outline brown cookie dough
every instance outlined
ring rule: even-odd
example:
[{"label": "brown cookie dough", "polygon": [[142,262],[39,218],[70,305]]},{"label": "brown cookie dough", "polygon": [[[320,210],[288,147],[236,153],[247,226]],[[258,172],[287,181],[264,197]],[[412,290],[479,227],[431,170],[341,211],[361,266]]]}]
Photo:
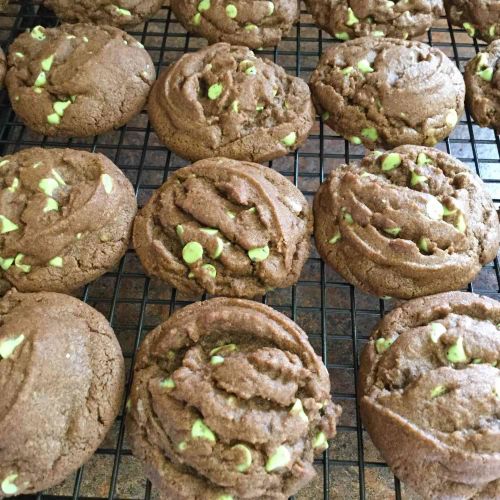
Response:
[{"label": "brown cookie dough", "polygon": [[443,0],[407,0],[391,2],[383,0],[304,0],[317,25],[336,38],[343,41],[358,37],[371,36],[377,37],[412,38],[419,36],[429,30],[435,20],[444,14]]},{"label": "brown cookie dough", "polygon": [[481,52],[467,64],[465,71],[465,79],[467,91],[466,97],[468,107],[475,121],[482,127],[490,127],[500,132],[500,39],[489,45],[485,50]]},{"label": "brown cookie dough", "polygon": [[329,376],[325,367],[310,345],[306,335],[296,324],[282,314],[262,304],[246,300],[222,298],[193,304],[175,313],[170,319],[148,334],[142,345],[136,362],[128,420],[128,427],[133,453],[145,463],[146,473],[165,498],[184,500],[273,499],[286,500],[314,477],[313,456],[327,449],[329,439],[335,436],[337,420],[342,410],[331,401]]},{"label": "brown cookie dough", "polygon": [[89,306],[70,296],[53,293],[22,294],[16,292],[7,294],[0,302],[0,497],[34,493],[58,484],[88,460],[104,438],[119,411],[124,385],[124,362],[119,344],[109,324],[101,314]]},{"label": "brown cookie dough", "polygon": [[215,158],[201,161],[176,171],[161,188],[156,191],[137,217],[134,226],[133,240],[136,251],[148,275],[157,276],[190,296],[206,291],[213,295],[252,297],[263,294],[273,288],[290,286],[295,283],[309,254],[312,229],[312,213],[305,198],[293,184],[272,169],[256,164],[221,158]]},{"label": "brown cookie dough", "polygon": [[38,26],[18,37],[10,47],[8,60],[9,68],[6,79],[6,84],[14,110],[28,127],[41,134],[52,136],[63,136],[82,137],[100,134],[123,125],[144,108],[155,74],[151,58],[141,44],[121,30],[107,26],[98,27],[88,24],[66,25],[55,28],[45,28]]},{"label": "brown cookie dough", "polygon": [[120,170],[104,155],[68,149],[53,149],[31,148],[9,156],[0,157],[0,290],[5,291],[11,284],[21,291],[46,291],[69,292],[97,278],[109,270],[120,260],[127,248],[133,220],[137,207],[132,186]]},{"label": "brown cookie dough", "polygon": [[432,146],[449,135],[458,123],[464,108],[465,87],[462,75],[453,62],[440,50],[420,42],[366,37],[335,45],[326,50],[311,78],[310,83],[314,101],[325,122],[337,132],[355,144],[362,144],[371,149],[379,145],[386,148],[407,144],[425,145]]},{"label": "brown cookie dough", "polygon": [[170,149],[184,158],[195,160],[217,156],[259,162],[270,160],[285,155],[299,147],[305,142],[315,119],[314,109],[307,84],[301,79],[287,75],[284,69],[270,61],[256,57],[253,52],[245,47],[237,47],[219,43],[192,53],[187,53],[162,73],[152,89],[148,109],[151,122],[159,138]]},{"label": "brown cookie dough", "polygon": [[474,279],[483,265],[494,259],[499,248],[500,231],[498,218],[491,198],[481,180],[463,164],[449,155],[435,149],[411,146],[404,146],[383,154],[375,152],[365,158],[360,165],[345,165],[333,171],[316,195],[314,205],[316,246],[323,259],[351,283],[372,294],[406,299],[461,288]]},{"label": "brown cookie dough", "polygon": [[226,42],[235,45],[243,45],[254,49],[277,45],[283,35],[287,33],[299,17],[299,4],[297,0],[250,1],[244,0],[172,0],[172,8],[177,18],[188,31],[198,34],[208,39],[209,43]]},{"label": "brown cookie dough", "polygon": [[72,23],[83,22],[88,22],[100,25],[109,25],[124,28],[132,27],[149,19],[162,7],[164,0],[43,0],[43,4],[54,11],[61,20]]},{"label": "brown cookie dough", "polygon": [[7,71],[7,66],[6,57],[4,52],[0,47],[0,88],[2,88],[4,83],[5,76]]},{"label": "brown cookie dough", "polygon": [[490,42],[500,37],[500,2],[497,0],[444,0],[445,7],[449,18],[452,24],[464,28],[470,36],[479,38],[488,42]]},{"label": "brown cookie dough", "polygon": [[362,354],[360,376],[360,404],[364,424],[371,438],[396,476],[426,499],[455,500],[500,498],[500,442],[499,427],[500,401],[500,333],[500,302],[464,292],[453,292],[413,300],[392,311],[382,320]]}]

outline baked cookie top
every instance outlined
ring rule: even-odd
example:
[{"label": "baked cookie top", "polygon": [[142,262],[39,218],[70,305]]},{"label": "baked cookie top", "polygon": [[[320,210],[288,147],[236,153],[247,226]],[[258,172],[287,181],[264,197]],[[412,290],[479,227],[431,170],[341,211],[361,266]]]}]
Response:
[{"label": "baked cookie top", "polygon": [[52,149],[33,148],[0,158],[0,280],[3,290],[11,285],[22,291],[51,291],[68,292],[91,281],[112,268],[126,251],[137,206],[132,186],[120,170],[104,155],[68,149]]},{"label": "baked cookie top", "polygon": [[494,259],[499,247],[499,221],[491,197],[480,179],[458,160],[436,149],[404,146],[386,153],[375,152],[365,158],[360,165],[345,165],[333,171],[317,193],[314,204],[316,246],[324,259],[350,282],[375,295],[408,298],[462,288],[476,276],[484,264]]},{"label": "baked cookie top", "polygon": [[296,324],[282,314],[256,302],[237,299],[220,298],[193,304],[177,312],[167,321],[147,335],[141,347],[136,363],[128,419],[128,429],[134,454],[145,462],[147,474],[163,495],[170,498],[203,499],[237,498],[256,499],[284,499],[295,493],[316,475],[312,464],[314,454],[325,450],[336,431],[336,422],[342,410],[331,401],[329,376],[325,367],[310,345],[306,335]]},{"label": "baked cookie top", "polygon": [[423,34],[431,27],[435,19],[444,14],[443,0],[408,0],[395,2],[383,0],[305,0],[308,9],[317,24],[323,29],[336,38],[343,41],[358,37],[371,36],[410,39]]},{"label": "baked cookie top", "polygon": [[483,127],[490,127],[496,130],[500,130],[500,70],[498,72],[500,56],[500,40],[491,43],[491,44],[468,63],[465,69],[465,79],[467,91],[467,102],[470,110],[476,122]]},{"label": "baked cookie top", "polygon": [[427,145],[432,146],[449,135],[458,123],[464,107],[465,87],[461,73],[452,61],[440,50],[420,42],[383,38],[364,37],[341,44],[335,44],[325,51],[310,81],[313,97],[318,111],[329,126],[355,144],[362,144],[371,149],[379,145],[386,148],[407,144]]},{"label": "baked cookie top", "polygon": [[492,299],[462,292],[452,292],[413,300],[393,310],[381,321],[363,352],[361,360],[360,382],[361,404],[364,422],[394,472],[411,487],[425,498],[497,498],[500,491],[499,413],[500,407],[500,303]]},{"label": "baked cookie top", "polygon": [[225,42],[235,45],[243,45],[255,49],[270,46],[277,45],[283,35],[289,31],[293,23],[297,21],[299,14],[299,6],[297,0],[250,1],[246,0],[173,0],[171,6],[177,18],[188,31],[196,33],[208,39],[210,43]]},{"label": "baked cookie top", "polygon": [[500,37],[500,3],[496,0],[444,0],[445,7],[452,24],[464,28],[471,37],[476,37],[486,41],[490,42]]},{"label": "baked cookie top", "polygon": [[309,253],[312,228],[312,213],[305,198],[293,184],[274,170],[257,164],[221,158],[200,161],[176,171],[161,188],[157,190],[135,219],[133,239],[134,246],[147,272],[164,280],[189,295],[197,295],[205,291],[213,295],[252,297],[263,294],[276,287],[286,287],[296,282]]},{"label": "baked cookie top", "polygon": [[149,117],[161,141],[180,156],[193,160],[217,156],[260,162],[283,156],[304,143],[314,122],[315,116],[308,86],[302,79],[287,75],[284,69],[270,61],[256,57],[252,51],[245,47],[237,47],[224,43],[217,43],[193,53],[187,53],[163,72],[154,86],[149,101]]},{"label": "baked cookie top", "polygon": [[59,18],[67,22],[88,22],[101,25],[109,25],[124,28],[132,27],[150,18],[162,7],[164,0],[43,0],[43,4],[54,11]]},{"label": "baked cookie top", "polygon": [[100,134],[123,125],[143,109],[156,74],[151,58],[139,42],[119,29],[107,26],[96,26],[88,24],[65,24],[55,28],[44,28],[38,25],[30,31],[22,34],[10,45],[8,61],[9,67],[6,83],[13,109],[28,126],[37,132],[45,135],[82,137]]},{"label": "baked cookie top", "polygon": [[70,296],[53,293],[20,294],[12,291],[0,301],[0,423],[0,497],[34,493],[58,484],[89,459],[104,438],[119,411],[124,385],[124,363],[120,347],[110,325],[100,313],[84,303]]}]

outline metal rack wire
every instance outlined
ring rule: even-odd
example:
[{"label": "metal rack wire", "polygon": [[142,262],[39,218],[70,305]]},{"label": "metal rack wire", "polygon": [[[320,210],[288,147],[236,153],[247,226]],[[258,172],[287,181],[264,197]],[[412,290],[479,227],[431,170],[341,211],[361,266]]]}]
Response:
[{"label": "metal rack wire", "polygon": [[[346,283],[322,262],[314,251],[298,284],[288,289],[275,291],[262,298],[264,302],[293,318],[308,334],[311,342],[329,369],[335,399],[344,409],[337,437],[317,465],[317,480],[297,495],[295,499],[408,499],[415,498],[391,474],[361,426],[355,394],[359,353],[370,332],[386,309],[394,305],[392,300],[381,300],[362,293]],[[134,185],[140,206],[172,171],[187,163],[170,152],[160,144],[143,113],[122,129],[96,138],[63,140],[38,136],[25,128],[12,111],[6,93],[0,93],[0,154],[6,154],[31,146],[80,148],[105,154],[119,165]],[[143,336],[177,308],[187,304],[185,298],[158,281],[145,276],[135,254],[130,250],[115,270],[82,290],[81,298],[105,314],[112,324],[123,348],[128,370],[127,391],[136,350]],[[131,454],[125,434],[123,404],[121,413],[109,434],[93,458],[64,483],[37,497],[46,499],[65,498],[115,498],[146,499],[158,497]],[[292,180],[310,200],[329,171],[340,164],[363,157],[363,147],[350,145],[318,121],[308,142],[300,151],[271,163],[272,167]],[[500,201],[500,139],[492,130],[476,127],[467,113],[451,137],[439,146],[467,164],[484,179],[497,205]],[[301,20],[276,49],[258,52],[263,57],[269,57],[292,74],[308,79],[322,51],[335,41],[315,26],[310,16],[302,9]],[[188,35],[166,5],[155,17],[139,29],[131,32],[149,51],[159,71],[184,53],[206,45],[204,40]],[[5,50],[18,33],[35,25],[54,26],[58,21],[35,0],[11,1],[7,12],[0,15],[0,43]],[[428,35],[428,42],[442,50],[461,67],[479,50],[480,45],[462,30],[453,28],[442,18]],[[500,298],[500,271],[497,260],[485,268],[468,290]]]}]

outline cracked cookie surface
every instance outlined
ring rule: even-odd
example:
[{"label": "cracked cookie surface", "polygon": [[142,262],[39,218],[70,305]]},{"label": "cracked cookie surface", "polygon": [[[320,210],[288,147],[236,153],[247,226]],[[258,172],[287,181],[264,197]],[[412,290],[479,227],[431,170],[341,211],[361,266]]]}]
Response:
[{"label": "cracked cookie surface", "polygon": [[127,424],[133,453],[144,462],[147,475],[165,498],[184,500],[253,499],[258,500],[285,499],[294,494],[314,477],[313,457],[328,448],[328,439],[334,437],[341,410],[331,401],[329,374],[309,343],[306,334],[293,322],[282,314],[262,304],[248,300],[221,298],[193,304],[182,309],[146,336],[137,358]]},{"label": "cracked cookie surface", "polygon": [[162,7],[164,0],[44,0],[43,5],[53,10],[60,19],[66,22],[87,22],[102,25],[102,24],[124,28],[133,27],[141,23],[150,18]]},{"label": "cracked cookie surface", "polygon": [[440,50],[420,42],[385,38],[364,37],[332,46],[324,52],[310,80],[311,91],[318,112],[332,129],[355,144],[363,144],[370,149],[379,146],[386,148],[408,144],[432,146],[449,135],[457,125],[464,109],[465,87],[462,75],[453,62]]},{"label": "cracked cookie surface", "polygon": [[120,259],[126,251],[137,206],[132,185],[120,170],[104,155],[69,149],[52,149],[33,148],[0,158],[0,287],[1,291],[13,286],[22,291],[54,291],[68,293],[109,271]]},{"label": "cracked cookie surface", "polygon": [[192,296],[206,292],[215,295],[250,297],[263,294],[273,288],[290,286],[297,281],[303,266],[309,254],[312,229],[312,213],[305,198],[291,182],[270,168],[256,164],[221,158],[214,158],[201,161],[176,171],[154,194],[138,215],[134,224],[133,240],[136,251],[148,274],[159,277],[181,291]]},{"label": "cracked cookie surface", "polygon": [[402,0],[398,1],[372,0],[306,0],[305,2],[316,23],[320,27],[339,40],[348,40],[354,38],[366,36],[401,38],[405,39],[419,36],[426,32],[437,18],[444,14],[443,0]]},{"label": "cracked cookie surface", "polygon": [[500,40],[497,40],[482,51],[468,63],[465,69],[465,79],[467,91],[466,97],[468,106],[474,119],[480,126],[492,128],[500,132],[500,73],[499,69],[500,63]]},{"label": "cracked cookie surface", "polygon": [[284,69],[270,61],[256,57],[252,51],[245,47],[236,47],[222,42],[191,53],[187,53],[163,72],[153,87],[148,105],[149,118],[160,140],[171,150],[184,158],[195,160],[219,156],[249,161],[262,162],[283,156],[301,146],[306,140],[315,119],[314,109],[307,84],[302,79],[287,75]]},{"label": "cracked cookie surface", "polygon": [[121,30],[107,26],[96,26],[88,24],[65,24],[55,28],[34,27],[30,32],[23,33],[10,45],[6,83],[13,109],[27,126],[42,135],[68,137],[85,137],[101,134],[124,125],[143,109],[155,77],[155,72],[151,58],[141,44]]},{"label": "cracked cookie surface", "polygon": [[482,181],[463,164],[449,155],[436,149],[412,146],[403,146],[385,153],[375,152],[366,157],[359,165],[345,165],[333,171],[317,193],[314,204],[316,246],[323,259],[348,281],[368,292],[380,296],[408,298],[462,288],[475,278],[483,265],[494,259],[499,249],[499,221],[491,198]]},{"label": "cracked cookie surface", "polygon": [[124,386],[124,362],[119,344],[109,324],[101,314],[86,304],[70,296],[53,293],[22,294],[11,292],[0,301],[0,456],[0,497],[38,492],[58,484],[90,458],[109,430],[119,410]]},{"label": "cracked cookie surface", "polygon": [[455,500],[500,498],[500,437],[499,428],[500,406],[500,303],[493,299],[462,292],[450,292],[410,301],[388,313],[378,326],[362,354],[360,366],[360,404],[363,421],[372,439],[395,474],[424,498],[454,499]]},{"label": "cracked cookie surface", "polygon": [[235,45],[243,45],[255,49],[277,45],[283,35],[287,33],[299,17],[299,6],[297,0],[261,0],[257,1],[239,0],[228,1],[224,0],[172,0],[172,8],[177,18],[188,31],[198,34],[208,39],[209,43],[226,42]]}]

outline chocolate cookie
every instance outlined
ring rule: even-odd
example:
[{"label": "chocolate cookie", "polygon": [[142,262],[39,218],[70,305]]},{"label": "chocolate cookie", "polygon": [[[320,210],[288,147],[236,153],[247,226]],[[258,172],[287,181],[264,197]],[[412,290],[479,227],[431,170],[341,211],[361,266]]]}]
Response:
[{"label": "chocolate cookie", "polygon": [[498,72],[500,55],[500,39],[491,44],[468,63],[465,69],[465,79],[467,91],[466,97],[468,107],[475,121],[482,127],[491,127],[500,132],[500,70]]},{"label": "chocolate cookie", "polygon": [[232,0],[231,3],[224,0],[172,0],[171,6],[177,18],[188,31],[198,34],[208,39],[209,43],[226,42],[235,45],[242,45],[256,49],[267,46],[277,45],[283,35],[287,33],[299,17],[299,2],[295,0],[261,1]]},{"label": "chocolate cookie", "polygon": [[142,345],[136,362],[128,420],[128,427],[133,453],[144,462],[147,475],[165,498],[184,500],[249,499],[285,499],[294,494],[314,477],[313,456],[328,448],[328,439],[334,437],[341,409],[331,401],[329,373],[310,345],[306,335],[296,324],[282,314],[262,304],[245,300],[221,298],[193,304],[177,312],[147,336]]},{"label": "chocolate cookie", "polygon": [[72,23],[83,22],[88,22],[100,25],[108,25],[126,28],[135,26],[149,19],[162,7],[164,0],[43,0],[43,4],[54,11],[61,20]]},{"label": "chocolate cookie", "polygon": [[344,41],[352,38],[368,36],[380,37],[411,38],[421,35],[430,29],[435,19],[444,14],[443,0],[410,0],[393,2],[377,0],[304,0],[317,25],[336,38]]},{"label": "chocolate cookie", "polygon": [[427,499],[451,499],[455,500],[500,498],[500,456],[499,433],[500,395],[500,372],[498,365],[500,358],[500,303],[492,299],[462,292],[453,292],[413,300],[392,311],[382,320],[362,354],[360,376],[360,404],[364,424],[371,438],[396,476]]},{"label": "chocolate cookie", "polygon": [[103,155],[68,149],[51,149],[33,148],[0,159],[0,287],[4,292],[11,284],[21,291],[48,291],[69,292],[97,278],[109,270],[120,260],[127,248],[133,220],[137,207],[132,186],[120,170]]},{"label": "chocolate cookie", "polygon": [[315,119],[314,109],[307,84],[301,79],[287,75],[283,68],[268,60],[257,58],[250,49],[219,43],[192,53],[187,53],[162,73],[152,89],[148,108],[150,120],[160,140],[176,153],[185,158],[195,160],[218,156],[260,162],[283,156],[301,146],[306,140]]},{"label": "chocolate cookie", "polygon": [[312,75],[310,83],[315,103],[325,122],[337,132],[355,144],[362,144],[371,149],[377,146],[389,147],[407,144],[427,145],[432,146],[449,135],[458,123],[464,108],[465,86],[461,73],[450,59],[440,50],[420,42],[366,37],[330,47],[322,56],[318,66]]},{"label": "chocolate cookie", "polygon": [[486,41],[490,42],[500,37],[500,3],[496,0],[444,0],[445,7],[450,20],[454,25],[464,28],[471,37],[476,37]]},{"label": "chocolate cookie", "polygon": [[96,135],[124,125],[144,107],[156,73],[151,58],[141,44],[121,30],[107,26],[98,27],[88,24],[66,25],[55,28],[45,28],[38,26],[18,37],[10,47],[8,60],[9,68],[6,79],[6,83],[13,109],[27,125],[38,133],[51,136],[73,136],[80,137]]},{"label": "chocolate cookie", "polygon": [[351,283],[372,294],[406,299],[461,288],[474,279],[484,264],[494,259],[499,248],[500,231],[498,218],[491,198],[481,180],[462,163],[437,149],[404,146],[383,154],[376,152],[366,157],[360,165],[345,165],[333,171],[316,195],[314,203],[316,245],[323,259]]},{"label": "chocolate cookie", "polygon": [[109,324],[101,314],[89,306],[70,296],[52,293],[20,294],[14,291],[0,301],[0,413],[0,498],[13,495],[34,493],[58,484],[88,460],[104,438],[118,413],[123,394],[124,378],[124,362],[119,344]]},{"label": "chocolate cookie", "polygon": [[213,295],[252,297],[263,294],[276,287],[287,287],[295,283],[309,254],[312,229],[312,214],[305,198],[293,184],[272,169],[256,164],[221,158],[203,160],[176,171],[161,188],[156,191],[137,217],[134,226],[133,240],[136,251],[148,275],[157,276],[188,295],[196,295],[206,291]]}]

